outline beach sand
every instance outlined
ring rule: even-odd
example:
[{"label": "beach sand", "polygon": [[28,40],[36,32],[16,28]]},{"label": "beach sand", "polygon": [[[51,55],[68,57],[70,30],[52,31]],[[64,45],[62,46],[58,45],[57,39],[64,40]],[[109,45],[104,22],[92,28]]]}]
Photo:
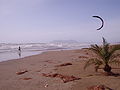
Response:
[{"label": "beach sand", "polygon": [[[120,76],[106,76],[102,74],[103,70],[101,69],[99,69],[98,73],[95,72],[93,66],[91,66],[85,70],[84,71],[83,67],[86,61],[87,60],[92,57],[95,57],[95,54],[92,52],[86,49],[82,49],[78,50],[69,50],[53,51],[45,52],[39,55],[35,55],[19,59],[6,61],[0,63],[0,90],[87,90],[88,87],[95,85],[104,85],[114,90],[120,90]],[[55,77],[47,77],[44,75],[42,74],[49,74],[51,75],[56,73],[65,76],[73,76],[81,79],[77,80],[71,81],[64,83],[63,79],[59,78],[59,75],[58,75]],[[112,66],[117,69],[112,69],[112,71],[116,73],[120,73],[120,66]],[[66,63],[70,63],[73,65],[67,65],[61,66],[59,65],[63,64]]]}]

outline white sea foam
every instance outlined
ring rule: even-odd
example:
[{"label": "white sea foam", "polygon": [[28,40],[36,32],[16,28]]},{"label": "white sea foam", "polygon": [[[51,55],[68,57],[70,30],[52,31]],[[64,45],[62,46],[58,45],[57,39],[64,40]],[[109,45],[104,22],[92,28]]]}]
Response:
[{"label": "white sea foam", "polygon": [[45,51],[60,50],[64,50],[68,49],[66,50],[73,49],[77,49],[89,47],[89,44],[73,43],[62,42],[60,43],[52,42],[50,43],[27,43],[19,44],[5,43],[1,43],[0,46],[0,61],[10,60],[11,59],[15,59],[19,58],[18,53],[18,49],[20,45],[21,49],[21,53],[22,53],[21,57],[23,57],[33,55],[38,54]]}]

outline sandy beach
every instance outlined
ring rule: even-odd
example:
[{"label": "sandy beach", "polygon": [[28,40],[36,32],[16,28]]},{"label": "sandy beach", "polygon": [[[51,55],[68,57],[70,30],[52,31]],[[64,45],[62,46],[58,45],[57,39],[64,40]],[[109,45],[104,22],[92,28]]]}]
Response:
[{"label": "sandy beach", "polygon": [[[96,85],[104,85],[107,87],[111,88],[111,90],[120,90],[120,76],[107,76],[100,74],[104,71],[101,69],[99,69],[97,74],[94,70],[94,68],[95,67],[91,66],[85,70],[83,68],[85,63],[89,58],[94,57],[95,57],[95,54],[92,52],[86,49],[82,49],[78,50],[69,50],[53,51],[45,52],[41,54],[37,55],[35,55],[19,59],[12,60],[1,62],[0,63],[0,90],[88,90],[88,87]],[[73,76],[79,78],[78,80],[71,80],[67,82],[63,82],[67,79],[63,78],[58,78],[61,76]],[[115,73],[120,73],[120,66],[118,66],[114,65],[112,71]],[[65,65],[65,63],[68,63],[68,65]],[[49,76],[52,75],[55,74],[54,76]]]},{"label": "sandy beach", "polygon": [[0,0],[0,90],[120,90],[120,29],[120,0]]}]

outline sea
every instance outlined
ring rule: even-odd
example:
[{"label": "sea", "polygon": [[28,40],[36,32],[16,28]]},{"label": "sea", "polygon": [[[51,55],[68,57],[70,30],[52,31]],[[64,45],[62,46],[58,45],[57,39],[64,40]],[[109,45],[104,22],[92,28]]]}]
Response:
[{"label": "sea", "polygon": [[[74,43],[66,43],[68,42],[57,43],[52,42],[50,43],[0,43],[0,62],[9,60],[21,58],[33,55],[41,54],[43,52],[52,51],[67,50],[78,49],[85,48],[89,47],[90,44]],[[20,46],[21,52],[19,49]]]}]

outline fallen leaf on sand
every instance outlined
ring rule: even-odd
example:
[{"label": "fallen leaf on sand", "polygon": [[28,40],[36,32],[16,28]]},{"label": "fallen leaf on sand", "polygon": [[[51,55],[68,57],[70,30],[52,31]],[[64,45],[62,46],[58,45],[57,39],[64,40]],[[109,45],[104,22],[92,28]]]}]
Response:
[{"label": "fallen leaf on sand", "polygon": [[29,80],[33,78],[31,78],[20,78],[23,80]]},{"label": "fallen leaf on sand", "polygon": [[52,60],[45,60],[47,61],[43,61],[49,63],[53,63]]},{"label": "fallen leaf on sand", "polygon": [[57,73],[53,74],[48,74],[42,73],[42,76],[49,77],[56,77],[58,74]]},{"label": "fallen leaf on sand", "polygon": [[104,85],[94,85],[90,87],[89,86],[87,90],[114,90]]},{"label": "fallen leaf on sand", "polygon": [[72,63],[66,63],[58,65],[57,66],[57,67],[64,66],[72,65]]},{"label": "fallen leaf on sand", "polygon": [[43,76],[48,77],[53,77],[51,78],[56,77],[62,79],[64,83],[72,81],[82,79],[80,78],[76,78],[78,77],[64,75],[56,73],[54,74],[48,74],[42,73]]},{"label": "fallen leaf on sand", "polygon": [[89,57],[83,56],[79,56],[79,58],[87,58]]},{"label": "fallen leaf on sand", "polygon": [[17,75],[25,74],[24,73],[29,72],[26,70],[22,70],[24,71],[16,72]]},{"label": "fallen leaf on sand", "polygon": [[94,75],[90,74],[85,77],[88,77],[92,76]]},{"label": "fallen leaf on sand", "polygon": [[64,83],[72,81],[81,79],[82,78],[78,78],[73,76],[64,76],[60,78],[62,79]]},{"label": "fallen leaf on sand", "polygon": [[41,70],[37,70],[36,72],[41,72]]}]

